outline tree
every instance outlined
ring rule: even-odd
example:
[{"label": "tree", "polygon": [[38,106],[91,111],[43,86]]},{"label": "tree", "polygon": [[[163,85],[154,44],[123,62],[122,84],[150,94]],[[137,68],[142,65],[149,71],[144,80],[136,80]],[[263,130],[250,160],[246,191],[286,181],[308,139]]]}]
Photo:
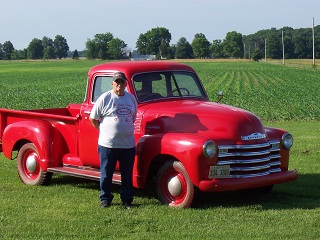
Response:
[{"label": "tree", "polygon": [[148,41],[146,36],[144,35],[146,34],[140,34],[136,43],[137,52],[141,54],[147,54],[147,47]]},{"label": "tree", "polygon": [[48,47],[53,47],[54,45],[54,43],[52,39],[48,37],[44,36],[42,39],[42,44],[44,49]]},{"label": "tree", "polygon": [[160,27],[156,28],[154,28],[148,31],[144,34],[140,34],[136,44],[137,49],[140,54],[151,54],[156,55],[160,58],[160,47],[162,44],[169,44],[171,40],[171,34],[168,29]]},{"label": "tree", "polygon": [[43,58],[46,59],[54,59],[56,58],[55,53],[54,47],[54,43],[52,39],[48,37],[44,36],[42,39],[43,53]]},{"label": "tree", "polygon": [[77,59],[75,60],[79,59],[79,55],[77,49],[75,49],[75,51],[73,53],[72,59]]},{"label": "tree", "polygon": [[312,58],[312,33],[311,29],[307,29],[306,28],[302,29],[297,29],[293,37],[293,41],[295,46],[294,51],[296,57],[300,59],[307,58]]},{"label": "tree", "polygon": [[285,28],[280,29],[281,32],[282,30],[284,34],[283,41],[284,39],[285,54],[285,58],[289,59],[290,58],[294,58],[296,57],[294,51],[295,48],[293,40],[294,31],[293,28],[287,27],[283,27]]},{"label": "tree", "polygon": [[168,56],[172,55],[170,53],[170,48],[169,43],[167,43],[163,38],[159,47],[159,51],[160,59],[167,59],[171,58]]},{"label": "tree", "polygon": [[222,41],[219,39],[215,40],[213,40],[213,42],[211,46],[211,52],[213,57],[216,58],[220,58],[224,57],[223,50],[223,48]]},{"label": "tree", "polygon": [[12,54],[11,53],[12,59],[13,60],[18,60],[27,59],[28,55],[28,50],[26,49],[22,50],[14,50]]},{"label": "tree", "polygon": [[11,60],[12,58],[11,56],[14,50],[13,44],[9,41],[7,41],[3,43],[2,48],[3,59],[6,60]]},{"label": "tree", "polygon": [[68,47],[67,41],[64,37],[60,35],[56,35],[55,39],[54,40],[54,46],[55,54],[59,59],[64,58],[66,58],[68,55],[69,45]]},{"label": "tree", "polygon": [[192,40],[192,45],[194,56],[197,58],[205,58],[209,57],[210,53],[210,43],[206,38],[204,34],[200,33],[193,36],[195,37],[193,41]]},{"label": "tree", "polygon": [[191,45],[187,40],[185,37],[181,37],[178,41],[176,45],[175,57],[178,59],[189,59],[193,58],[193,50]]},{"label": "tree", "polygon": [[103,60],[108,59],[108,46],[109,42],[113,39],[113,35],[110,33],[108,32],[104,34],[96,34],[94,37],[93,41],[95,42],[97,51],[98,58],[103,59]]},{"label": "tree", "polygon": [[108,50],[107,55],[108,55],[110,59],[121,59],[124,57],[125,53],[125,48],[127,47],[127,43],[126,45],[125,42],[118,38],[113,38],[115,39],[110,40],[107,47]]},{"label": "tree", "polygon": [[53,59],[55,58],[55,54],[54,47],[52,46],[48,46],[44,48],[43,53],[43,58],[46,59]]},{"label": "tree", "polygon": [[94,59],[98,58],[97,49],[96,51],[97,47],[95,43],[95,42],[89,39],[88,39],[86,43],[86,47],[85,54],[86,58],[94,60]]},{"label": "tree", "polygon": [[267,55],[269,58],[278,59],[282,58],[282,45],[281,36],[281,32],[276,30],[276,28],[273,28],[267,32]]},{"label": "tree", "polygon": [[4,59],[4,53],[2,49],[2,45],[0,42],[0,60]]},{"label": "tree", "polygon": [[28,46],[28,58],[33,59],[42,59],[43,57],[43,48],[42,41],[40,39],[34,38],[30,43]]},{"label": "tree", "polygon": [[257,47],[253,52],[251,56],[253,60],[258,62],[263,56],[261,52]]},{"label": "tree", "polygon": [[103,59],[103,60],[108,59],[108,43],[113,39],[113,35],[110,33],[108,32],[104,34],[96,34],[92,40],[88,39],[86,43],[86,57],[89,59],[94,59],[98,58]]},{"label": "tree", "polygon": [[227,33],[226,37],[223,42],[223,50],[227,57],[239,58],[243,57],[243,47],[242,34],[235,31],[233,31]]}]

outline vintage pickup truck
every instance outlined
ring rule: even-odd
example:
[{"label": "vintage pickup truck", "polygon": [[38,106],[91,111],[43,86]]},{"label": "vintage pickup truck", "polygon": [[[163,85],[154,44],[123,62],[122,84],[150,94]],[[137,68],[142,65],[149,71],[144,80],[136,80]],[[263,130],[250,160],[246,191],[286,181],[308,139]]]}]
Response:
[{"label": "vintage pickup truck", "polygon": [[[136,153],[133,174],[134,188],[145,188],[147,180],[154,180],[157,193],[161,203],[175,207],[187,207],[191,206],[198,191],[211,192],[251,189],[268,192],[272,189],[273,185],[296,180],[297,170],[288,170],[289,160],[289,150],[293,143],[292,135],[287,131],[263,126],[258,117],[248,111],[216,102],[210,102],[203,86],[195,70],[186,64],[163,61],[123,61],[97,65],[89,70],[85,98],[83,104],[71,104],[64,108],[32,110],[18,110],[0,109],[0,149],[6,158],[15,159],[14,153],[17,152],[17,168],[20,179],[27,185],[45,185],[49,183],[53,173],[59,173],[96,180],[100,178],[97,144],[98,131],[90,124],[89,115],[95,101],[104,92],[110,90],[113,73],[117,71],[124,72],[128,80],[127,91],[135,95],[138,105],[138,111],[134,131],[136,143]],[[121,184],[121,176],[117,168],[113,178],[114,183]]]}]

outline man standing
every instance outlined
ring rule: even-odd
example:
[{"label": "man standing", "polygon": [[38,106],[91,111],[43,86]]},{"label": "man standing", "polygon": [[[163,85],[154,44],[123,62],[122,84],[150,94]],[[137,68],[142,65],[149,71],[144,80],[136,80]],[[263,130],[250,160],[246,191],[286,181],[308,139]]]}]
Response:
[{"label": "man standing", "polygon": [[131,208],[134,195],[133,190],[132,175],[135,153],[134,126],[137,110],[137,103],[133,95],[125,91],[127,84],[127,80],[125,74],[121,72],[118,72],[113,75],[112,90],[106,92],[99,97],[94,105],[89,118],[94,127],[99,130],[98,148],[100,159],[100,187],[101,191],[100,198],[101,203],[99,207],[105,208],[110,206],[113,199],[112,188],[112,178],[117,161],[119,161],[121,176],[121,187],[120,194],[123,205],[127,208]]}]

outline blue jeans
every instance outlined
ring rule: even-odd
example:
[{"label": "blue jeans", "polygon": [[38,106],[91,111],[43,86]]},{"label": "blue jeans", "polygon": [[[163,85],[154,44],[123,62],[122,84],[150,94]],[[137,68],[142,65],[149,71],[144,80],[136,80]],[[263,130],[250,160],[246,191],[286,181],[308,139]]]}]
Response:
[{"label": "blue jeans", "polygon": [[121,185],[120,196],[122,201],[132,202],[134,195],[132,177],[135,153],[135,147],[129,149],[109,148],[98,145],[98,150],[100,158],[100,186],[101,192],[100,197],[100,201],[107,201],[111,203],[113,198],[112,189],[112,179],[115,169],[117,161],[119,161],[119,164],[121,176]]}]

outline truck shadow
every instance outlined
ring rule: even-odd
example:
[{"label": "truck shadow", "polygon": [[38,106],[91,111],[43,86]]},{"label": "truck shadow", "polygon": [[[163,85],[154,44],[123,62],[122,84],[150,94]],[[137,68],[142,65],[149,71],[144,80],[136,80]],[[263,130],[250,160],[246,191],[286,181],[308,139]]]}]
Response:
[{"label": "truck shadow", "polygon": [[297,208],[306,209],[314,209],[320,207],[320,174],[301,174],[296,181],[279,185],[275,185],[270,193],[266,194],[260,194],[253,191],[246,190],[244,191],[222,192],[218,193],[200,193],[195,207],[201,209],[205,209],[218,207],[222,207],[226,208],[231,207],[240,207],[255,208],[263,210],[274,209],[293,209]]},{"label": "truck shadow", "polygon": [[[256,209],[266,210],[273,209],[293,209],[297,208],[306,209],[314,209],[320,207],[320,175],[316,174],[301,174],[296,181],[279,185],[275,185],[272,191],[267,194],[262,194],[247,190],[243,191],[220,192],[212,193],[198,193],[195,204],[191,207],[195,209],[207,209],[221,207],[225,208],[244,207],[251,209],[255,208]],[[51,185],[72,185],[83,188],[100,191],[99,182],[92,180],[84,179],[63,175],[57,175],[51,180]],[[144,189],[135,189],[135,196],[138,198],[145,198],[157,201],[160,206],[161,204],[158,200],[154,181],[149,181]],[[115,195],[120,193],[120,185],[116,184],[113,186]]]}]

